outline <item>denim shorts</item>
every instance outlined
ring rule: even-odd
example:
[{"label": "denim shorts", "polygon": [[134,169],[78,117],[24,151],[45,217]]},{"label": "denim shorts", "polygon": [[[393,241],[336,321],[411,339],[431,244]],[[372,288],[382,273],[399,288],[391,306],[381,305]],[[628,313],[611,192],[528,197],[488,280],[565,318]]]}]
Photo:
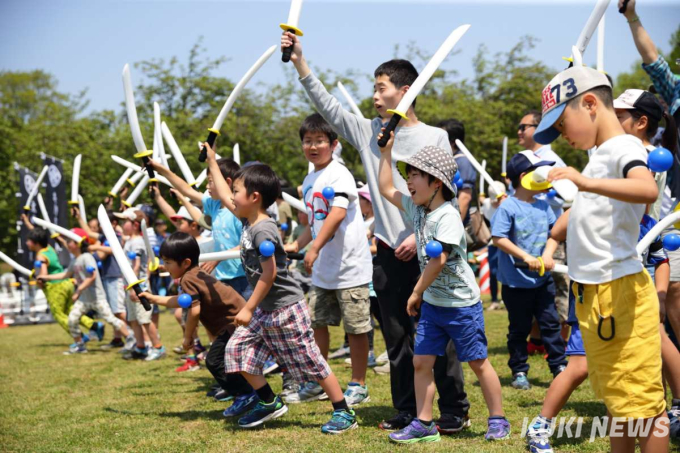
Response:
[{"label": "denim shorts", "polygon": [[459,361],[466,362],[487,358],[487,340],[485,334],[485,329],[482,304],[478,303],[465,307],[438,307],[423,301],[421,308],[421,314],[416,333],[414,353],[418,355],[435,355],[440,356],[445,354],[447,345],[450,339],[454,342]]}]

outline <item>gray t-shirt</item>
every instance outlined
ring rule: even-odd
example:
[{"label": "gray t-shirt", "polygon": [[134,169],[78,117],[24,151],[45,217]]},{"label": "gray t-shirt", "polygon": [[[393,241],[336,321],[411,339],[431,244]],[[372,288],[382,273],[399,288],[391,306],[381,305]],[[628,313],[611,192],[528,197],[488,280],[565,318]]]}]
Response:
[{"label": "gray t-shirt", "polygon": [[106,301],[106,294],[99,274],[96,259],[89,253],[83,253],[69,264],[69,271],[72,271],[78,286],[86,279],[93,275],[87,271],[88,267],[92,268],[97,275],[94,283],[84,290],[80,295],[79,300],[84,303],[93,303],[99,300]]},{"label": "gray t-shirt", "polygon": [[[380,149],[377,144],[377,137],[383,126],[382,118],[367,119],[362,118],[344,109],[338,100],[330,94],[313,73],[300,80],[316,109],[339,135],[343,137],[358,150],[365,169],[367,180],[371,193],[379,194],[378,174],[380,155]],[[408,193],[406,182],[396,168],[396,160],[406,160],[426,146],[433,145],[452,152],[447,133],[441,129],[420,123],[412,127],[398,127],[395,133],[395,140],[392,152],[392,166],[394,185],[401,193]],[[405,238],[413,233],[412,224],[398,209],[382,197],[373,197],[373,206],[375,221],[375,235],[391,247],[396,249]]]},{"label": "gray t-shirt", "polygon": [[130,264],[134,268],[135,259],[130,257],[129,253],[134,252],[140,259],[140,268],[137,277],[140,279],[147,279],[147,274],[148,260],[145,243],[141,236],[135,236],[126,241],[123,249]]},{"label": "gray t-shirt", "polygon": [[275,257],[277,272],[275,279],[268,293],[258,306],[263,310],[272,311],[304,300],[304,293],[287,269],[287,256],[283,248],[276,221],[270,218],[261,221],[251,226],[246,219],[242,219],[243,227],[241,238],[241,259],[246,275],[251,286],[255,287],[262,273],[261,263],[271,258],[260,255],[259,247],[264,241],[269,240],[275,245]]},{"label": "gray t-shirt", "polygon": [[472,270],[467,262],[466,239],[465,232],[459,211],[450,203],[445,203],[433,211],[426,214],[424,206],[416,206],[409,195],[402,195],[402,206],[406,214],[412,221],[415,231],[418,261],[422,272],[429,261],[426,251],[427,242],[434,240],[452,247],[445,266],[433,282],[425,291],[423,295],[423,300],[433,305],[444,307],[464,307],[474,305],[480,302],[480,290]]}]

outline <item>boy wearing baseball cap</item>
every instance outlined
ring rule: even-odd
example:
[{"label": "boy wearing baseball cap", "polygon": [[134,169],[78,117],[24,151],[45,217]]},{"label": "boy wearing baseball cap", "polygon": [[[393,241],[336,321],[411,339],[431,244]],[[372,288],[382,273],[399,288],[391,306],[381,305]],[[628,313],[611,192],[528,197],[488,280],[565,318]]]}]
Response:
[{"label": "boy wearing baseball cap", "polygon": [[[639,139],[625,133],[614,111],[611,86],[605,75],[591,68],[577,66],[558,73],[542,92],[543,118],[534,135],[536,142],[548,145],[561,134],[574,148],[586,150],[597,146],[582,174],[572,167],[551,169],[549,180],[569,179],[580,189],[568,215],[567,246],[569,261],[569,274],[576,297],[576,313],[583,339],[591,384],[597,396],[603,399],[611,417],[627,418],[629,424],[610,437],[612,451],[635,451],[635,433],[631,436],[631,427],[637,419],[642,419],[645,429],[638,431],[642,451],[664,452],[668,450],[668,419],[666,415],[662,381],[661,342],[658,326],[659,302],[650,276],[644,269],[635,247],[645,206],[656,201],[658,191],[652,175],[646,166],[647,152]],[[650,431],[646,423],[654,423]]]},{"label": "boy wearing baseball cap", "polygon": [[[417,415],[408,426],[389,435],[391,441],[399,443],[430,442],[439,440],[440,436],[432,414],[435,387],[433,369],[437,356],[444,355],[449,340],[453,340],[460,362],[468,362],[478,378],[489,412],[486,440],[501,440],[510,437],[510,425],[503,412],[500,380],[487,357],[487,344],[480,293],[474,274],[467,261],[465,232],[460,214],[450,201],[456,196],[456,189],[452,183],[458,165],[450,152],[436,146],[427,146],[405,160],[396,162],[400,175],[406,180],[410,195],[402,193],[394,186],[392,171],[392,146],[395,138],[393,133],[382,153],[379,166],[379,185],[381,195],[405,214],[405,218],[412,222],[416,239],[417,253],[421,274],[407,303],[408,316],[416,316],[420,308],[420,317],[416,331],[414,351],[414,379],[417,408]],[[440,253],[433,252],[431,242],[437,242],[441,247]]]},{"label": "boy wearing baseball cap", "polygon": [[[530,175],[537,167],[554,165],[553,161],[542,161],[531,151],[522,151],[511,158],[507,165],[507,175],[516,191],[499,206],[491,221],[493,244],[499,249],[497,278],[502,284],[502,298],[508,311],[509,322],[507,344],[510,356],[508,363],[513,375],[512,387],[527,391],[530,387],[527,375],[529,368],[527,346],[527,338],[531,330],[533,319],[537,321],[548,357],[548,363],[554,377],[566,368],[565,345],[560,333],[561,328],[555,304],[555,285],[550,273],[546,271],[543,255],[550,231],[556,220],[554,212],[546,201],[535,199],[535,195],[549,188],[551,184],[534,182]],[[520,269],[515,265],[517,261],[526,263],[528,269]]]}]

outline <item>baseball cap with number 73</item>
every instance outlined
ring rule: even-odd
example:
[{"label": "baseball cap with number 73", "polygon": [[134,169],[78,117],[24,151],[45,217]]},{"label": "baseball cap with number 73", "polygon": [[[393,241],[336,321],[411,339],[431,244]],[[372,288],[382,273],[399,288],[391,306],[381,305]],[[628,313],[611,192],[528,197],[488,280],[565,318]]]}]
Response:
[{"label": "baseball cap with number 73", "polygon": [[607,78],[603,73],[591,68],[582,66],[569,68],[556,75],[542,91],[542,118],[533,136],[536,142],[542,144],[549,144],[560,136],[560,132],[553,126],[563,113],[568,101],[592,89],[602,86],[612,87]]}]

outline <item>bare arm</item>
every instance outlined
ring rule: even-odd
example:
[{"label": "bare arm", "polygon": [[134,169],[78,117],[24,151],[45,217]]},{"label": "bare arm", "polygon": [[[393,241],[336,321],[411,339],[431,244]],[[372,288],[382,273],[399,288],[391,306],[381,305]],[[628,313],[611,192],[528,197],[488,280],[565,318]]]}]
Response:
[{"label": "bare arm", "polygon": [[285,248],[286,252],[297,252],[305,248],[312,240],[311,227],[308,225],[300,236],[296,240],[289,244]]},{"label": "bare arm", "polygon": [[[149,292],[142,292],[139,296],[145,297],[151,304],[155,304],[161,306],[165,306],[169,308],[175,308],[179,307],[178,298],[177,296],[163,296],[155,295]],[[136,298],[134,298],[133,301],[137,302]]]},{"label": "bare arm", "polygon": [[207,158],[209,171],[214,185],[222,205],[234,213],[235,207],[233,203],[233,193],[227,182],[224,178],[217,163],[215,153],[211,146],[207,142],[203,144],[206,146],[208,156]]},{"label": "bare arm", "polygon": [[472,198],[472,192],[469,188],[467,189],[460,189],[457,196],[458,200],[461,217],[461,219],[465,220]]},{"label": "bare arm", "polygon": [[202,202],[203,194],[196,190],[180,177],[167,168],[152,159],[149,159],[152,165],[154,170],[168,179],[172,186],[185,196],[190,198],[195,203],[202,206]]},{"label": "bare arm", "polygon": [[417,284],[415,285],[414,289],[407,302],[407,313],[411,316],[416,316],[418,308],[419,308],[422,302],[422,296],[424,292],[435,280],[445,265],[449,254],[448,252],[443,252],[439,257],[430,259],[418,280]]},{"label": "bare arm", "polygon": [[171,218],[176,215],[176,211],[165,199],[162,195],[159,186],[155,185],[150,187],[150,191],[152,192],[152,196],[155,202],[163,214],[172,222],[176,228],[178,223]]},{"label": "bare arm", "polygon": [[21,214],[21,219],[24,224],[28,230],[33,230],[34,228],[34,227],[30,221],[28,216],[24,213]]},{"label": "bare arm", "polygon": [[308,273],[312,272],[313,265],[318,257],[319,253],[324,246],[334,235],[342,222],[346,216],[347,210],[339,207],[332,207],[328,215],[324,220],[323,225],[306,254],[304,259],[305,267]]},{"label": "bare arm", "polygon": [[187,318],[185,326],[184,335],[184,345],[193,345],[193,340],[194,334],[198,326],[200,314],[201,309],[200,304],[195,304],[190,307],[187,314]]},{"label": "bare arm", "polygon": [[539,271],[541,268],[541,263],[537,258],[532,256],[513,243],[510,239],[506,238],[497,237],[493,236],[493,243],[498,249],[523,261],[529,265],[529,269],[533,271]]},{"label": "bare arm", "polygon": [[549,181],[564,179],[568,179],[575,183],[580,191],[590,192],[610,198],[625,202],[640,204],[650,204],[655,202],[658,196],[658,189],[651,173],[646,167],[636,167],[630,170],[625,179],[603,179],[589,178],[584,176],[572,167],[564,167],[551,170],[548,177]]},{"label": "bare arm", "polygon": [[[202,215],[202,211],[200,210],[186,199],[185,197],[178,196],[178,199],[181,203],[187,210],[191,216],[194,221],[198,223]],[[175,191],[172,188],[171,191]]]},{"label": "bare arm", "polygon": [[[656,46],[647,32],[642,25],[641,21],[638,16],[635,9],[636,5],[636,0],[629,0],[626,10],[623,14],[628,21],[629,25],[635,45],[644,63],[649,64],[656,62],[659,56]],[[621,7],[624,0],[619,0],[619,8]]]},{"label": "bare arm", "polygon": [[[394,142],[394,134],[392,131],[390,139],[385,147],[381,149],[381,154],[379,166],[379,186],[380,194],[395,206],[401,210],[403,210],[402,201],[403,194],[396,189],[393,182],[391,155],[392,146]],[[381,133],[378,138],[380,139],[382,135]]]}]

